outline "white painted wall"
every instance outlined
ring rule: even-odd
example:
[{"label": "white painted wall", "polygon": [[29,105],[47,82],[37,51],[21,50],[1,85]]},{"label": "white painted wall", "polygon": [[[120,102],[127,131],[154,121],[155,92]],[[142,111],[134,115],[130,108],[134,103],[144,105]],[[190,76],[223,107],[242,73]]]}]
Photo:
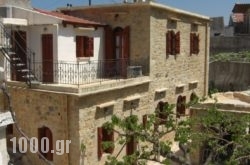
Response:
[{"label": "white painted wall", "polygon": [[29,25],[35,25],[52,24],[57,24],[61,22],[61,20],[54,17],[43,14],[40,13],[35,11],[21,8],[13,7],[12,10],[12,17],[15,18],[27,19]]},{"label": "white painted wall", "polygon": [[0,127],[0,164],[3,165],[7,165],[9,160],[9,156],[7,152],[6,142],[6,138],[5,129],[7,127]]},{"label": "white painted wall", "polygon": [[[61,20],[56,18],[35,12],[30,10],[18,8],[13,8],[13,17],[16,18],[28,19],[28,26],[13,26],[14,30],[21,30],[26,31],[27,35],[27,47],[31,49],[35,54],[35,61],[39,63],[35,67],[37,71],[37,77],[41,82],[42,80],[42,34],[53,34],[53,60],[56,64],[57,62],[68,63],[73,64],[69,67],[65,65],[60,65],[54,66],[54,80],[57,82],[68,83],[69,80],[77,80],[77,81],[83,77],[87,78],[81,82],[89,81],[88,77],[91,77],[91,81],[99,76],[103,66],[98,64],[98,60],[103,60],[104,56],[104,28],[91,29],[93,30],[87,28],[83,29],[79,29],[75,28],[71,25],[67,25],[65,28],[61,23]],[[75,39],[77,35],[84,36],[94,37],[94,56],[89,58],[76,58],[76,43]],[[57,71],[64,72],[59,74]],[[80,64],[80,70],[78,64]]]},{"label": "white painted wall", "polygon": [[[81,30],[77,29],[70,25],[66,25],[68,26],[66,28],[61,25],[59,26],[58,43],[58,59],[62,61],[90,61],[89,60],[93,61],[102,60],[104,56],[104,32],[103,28],[99,28],[93,31],[94,30]],[[76,58],[76,45],[75,36],[78,36],[76,35],[85,36],[94,37],[94,56],[86,59],[85,57],[85,60],[82,58],[83,59]]]}]

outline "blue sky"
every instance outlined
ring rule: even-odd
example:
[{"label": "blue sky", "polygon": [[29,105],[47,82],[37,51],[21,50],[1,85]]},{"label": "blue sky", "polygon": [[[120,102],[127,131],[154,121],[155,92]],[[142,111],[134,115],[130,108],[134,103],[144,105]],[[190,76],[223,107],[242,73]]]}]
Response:
[{"label": "blue sky", "polygon": [[[219,16],[224,16],[224,21],[226,25],[228,24],[229,14],[230,16],[233,7],[235,3],[250,3],[250,0],[156,0],[156,2],[164,4],[170,6],[175,7],[189,11],[212,17]],[[56,8],[59,7],[66,6],[67,3],[71,3],[73,6],[82,5],[88,5],[89,0],[31,0],[33,7],[34,7],[51,10]],[[124,0],[92,0],[92,4],[102,4],[115,3],[119,3],[123,1]]]}]

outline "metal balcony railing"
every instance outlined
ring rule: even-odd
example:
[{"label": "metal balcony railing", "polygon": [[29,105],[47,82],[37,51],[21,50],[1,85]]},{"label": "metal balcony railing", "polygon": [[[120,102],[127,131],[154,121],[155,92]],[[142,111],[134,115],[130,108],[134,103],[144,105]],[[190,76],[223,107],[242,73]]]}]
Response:
[{"label": "metal balcony railing", "polygon": [[34,62],[32,66],[34,71],[34,73],[38,80],[43,83],[66,84],[71,84],[76,85],[87,84],[106,81],[109,80],[115,80],[127,78],[128,59],[119,59],[117,60],[100,60],[96,61],[74,62],[62,62],[64,61],[56,62],[48,61],[38,62]]}]

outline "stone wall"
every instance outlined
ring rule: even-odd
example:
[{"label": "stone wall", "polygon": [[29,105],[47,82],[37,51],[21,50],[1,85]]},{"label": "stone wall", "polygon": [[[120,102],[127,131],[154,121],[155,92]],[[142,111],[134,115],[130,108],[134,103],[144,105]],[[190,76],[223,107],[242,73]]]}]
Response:
[{"label": "stone wall", "polygon": [[[51,92],[34,91],[29,89],[18,87],[13,87],[9,89],[11,95],[12,107],[15,112],[18,123],[21,128],[26,134],[29,137],[38,137],[38,128],[45,126],[49,128],[52,132],[53,138],[53,149],[56,150],[56,140],[68,140],[68,135],[67,102],[67,96],[63,94],[49,93]],[[25,160],[28,161],[23,163],[27,164],[44,165],[46,164],[41,160],[37,154],[33,154],[28,151]],[[53,156],[54,161],[53,161],[55,165],[59,165],[60,164],[64,165],[68,164],[68,155],[66,154],[60,156],[55,154]],[[14,128],[14,135],[20,138],[20,134]]]},{"label": "stone wall", "polygon": [[227,52],[236,52],[248,50],[248,51],[250,50],[249,46],[250,38],[249,36],[240,36],[228,37],[222,36],[218,36],[216,37],[211,37],[210,52],[212,54]]},{"label": "stone wall", "polygon": [[[150,76],[152,80],[151,87],[152,91],[158,88],[168,88],[167,95],[167,99],[171,102],[175,102],[178,95],[188,95],[192,92],[196,92],[198,96],[202,96],[206,95],[207,91],[207,85],[208,65],[207,63],[208,59],[208,53],[207,46],[209,43],[209,27],[207,27],[205,23],[201,25],[196,25],[198,26],[196,31],[193,31],[191,27],[192,24],[195,20],[195,18],[183,15],[181,16],[179,21],[176,21],[176,27],[171,27],[170,23],[171,21],[164,18],[177,17],[176,13],[169,12],[154,8],[152,8],[151,10],[150,37],[151,35],[150,46]],[[169,30],[180,31],[180,54],[175,55],[166,55],[166,32]],[[199,54],[194,54],[190,55],[190,32],[195,32],[199,34],[200,38],[200,50]],[[176,87],[181,84],[185,85],[182,91],[177,91]],[[197,81],[197,85],[194,89],[190,86],[190,82],[194,82],[192,81]]]},{"label": "stone wall", "polygon": [[211,88],[215,88],[220,90],[223,91],[231,91],[244,90],[249,89],[250,83],[250,76],[249,78],[250,72],[250,63],[230,62],[215,62],[210,64],[209,80]]}]

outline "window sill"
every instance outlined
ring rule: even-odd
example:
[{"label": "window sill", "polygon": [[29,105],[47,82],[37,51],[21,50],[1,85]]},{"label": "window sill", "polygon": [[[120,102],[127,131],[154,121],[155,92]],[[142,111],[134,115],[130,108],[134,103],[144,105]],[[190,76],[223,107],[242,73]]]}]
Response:
[{"label": "window sill", "polygon": [[92,57],[77,57],[77,61],[79,62],[83,62],[90,61],[90,58]]},{"label": "window sill", "polygon": [[111,101],[109,102],[104,103],[96,106],[98,107],[96,108],[102,109],[107,108],[113,106],[114,106],[115,102],[116,101]]}]

